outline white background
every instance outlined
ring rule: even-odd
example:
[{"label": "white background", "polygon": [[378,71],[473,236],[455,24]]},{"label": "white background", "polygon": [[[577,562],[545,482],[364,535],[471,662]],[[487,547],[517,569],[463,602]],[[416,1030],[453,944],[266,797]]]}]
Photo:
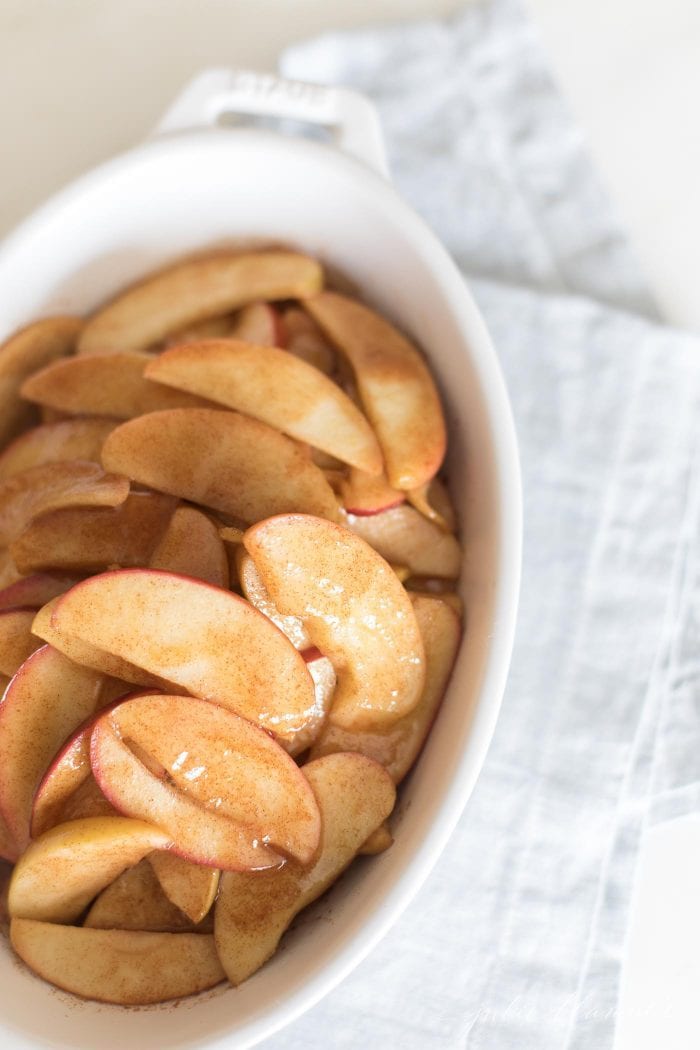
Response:
[{"label": "white background", "polygon": [[[59,186],[102,159],[138,141],[147,133],[182,84],[204,66],[223,63],[271,70],[282,47],[321,30],[451,12],[457,5],[449,0],[196,0],[0,0],[0,135],[2,163],[0,235]],[[528,0],[531,13],[540,26],[562,89],[589,137],[592,152],[628,229],[665,316],[674,323],[700,332],[700,118],[700,3],[696,0]],[[688,818],[648,834],[635,890],[635,904],[626,960],[616,1050],[698,1050],[700,1034],[700,819]]]}]

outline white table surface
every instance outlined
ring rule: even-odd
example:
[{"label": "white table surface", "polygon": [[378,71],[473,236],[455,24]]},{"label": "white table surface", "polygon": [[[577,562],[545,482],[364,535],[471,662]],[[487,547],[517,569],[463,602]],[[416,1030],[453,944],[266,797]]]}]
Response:
[{"label": "white table surface", "polygon": [[[450,12],[455,0],[271,0],[14,0],[0,0],[0,140],[2,144],[1,236],[51,192],[87,168],[144,137],[182,84],[195,72],[213,63],[272,69],[284,45],[322,30]],[[592,151],[634,241],[662,310],[671,322],[700,332],[700,297],[698,291],[700,216],[700,4],[693,0],[528,0],[531,12],[541,27],[558,79],[589,139]],[[700,819],[690,818],[654,830],[646,838],[638,874],[615,1050],[695,1050],[700,1044],[700,893]]]}]

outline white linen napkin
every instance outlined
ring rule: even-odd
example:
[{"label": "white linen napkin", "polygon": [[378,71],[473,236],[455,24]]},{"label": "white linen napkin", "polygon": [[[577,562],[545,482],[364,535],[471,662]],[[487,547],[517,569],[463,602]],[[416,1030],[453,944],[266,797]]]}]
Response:
[{"label": "white linen napkin", "polygon": [[524,472],[525,538],[523,590],[512,672],[489,758],[458,829],[423,890],[381,945],[333,994],[265,1045],[293,1050],[400,1047],[404,1050],[601,1050],[612,1045],[621,953],[639,839],[645,822],[699,806],[697,688],[699,477],[700,340],[653,324],[655,308],[586,155],[585,146],[553,86],[536,33],[513,0],[482,0],[448,21],[326,36],[286,52],[282,71],[300,79],[345,83],[368,93],[380,108],[396,185],[450,248],[471,284],[491,330],[512,397]]}]

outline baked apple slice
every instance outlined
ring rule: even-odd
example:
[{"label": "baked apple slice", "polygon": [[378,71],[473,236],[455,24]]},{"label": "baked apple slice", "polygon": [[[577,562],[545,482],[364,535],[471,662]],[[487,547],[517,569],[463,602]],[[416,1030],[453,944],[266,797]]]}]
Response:
[{"label": "baked apple slice", "polygon": [[[238,596],[184,576],[150,570],[122,570],[86,579],[57,600],[51,618],[52,629],[70,642],[85,643],[106,657],[114,657],[200,697],[217,702],[286,739],[308,723],[314,703],[314,686],[303,659],[282,633],[263,615]],[[133,680],[126,671],[119,673],[107,659],[100,667],[116,677]]]},{"label": "baked apple slice", "polygon": [[99,702],[103,676],[87,668],[78,666],[48,645],[39,649],[24,662],[11,681],[0,703],[0,809],[20,849],[24,849],[29,841],[29,829],[33,798],[38,785],[51,760],[67,738],[96,708]]},{"label": "baked apple slice", "polygon": [[413,595],[414,610],[424,644],[426,661],[426,680],[420,701],[413,710],[382,731],[347,730],[335,725],[326,723],[312,749],[310,758],[315,759],[334,752],[358,752],[374,759],[387,769],[394,782],[398,784],[412,767],[423,745],[435,717],[448,684],[461,639],[461,624],[453,609],[441,599],[424,595]]},{"label": "baked apple slice", "polygon": [[61,631],[53,622],[53,614],[59,598],[51,600],[37,612],[32,625],[32,632],[74,663],[120,680],[148,688],[170,687],[168,683],[154,675],[138,667],[117,655],[103,651],[89,642]]},{"label": "baked apple slice", "polygon": [[177,792],[168,782],[165,771],[148,756],[138,753],[126,744],[108,722],[103,722],[93,736],[91,757],[95,779],[106,796],[119,812],[145,813],[176,834],[178,853],[194,863],[225,867],[235,870],[261,870],[282,865],[283,859],[264,844],[264,835],[257,835],[249,828],[238,825],[213,810],[203,810],[201,806],[182,792]]},{"label": "baked apple slice", "polygon": [[[31,820],[31,836],[34,840],[51,828],[70,819],[78,819],[76,814],[79,809],[82,816],[102,814],[81,811],[95,809],[92,804],[93,788],[89,787],[87,793],[89,800],[83,798],[73,801],[70,817],[66,816],[68,803],[92,776],[90,760],[90,740],[95,723],[107,708],[102,703],[106,679],[100,688],[99,710],[83,722],[57,752],[45,773],[34,795]],[[114,707],[115,700],[109,705]]]},{"label": "baked apple slice", "polygon": [[302,299],[319,291],[324,277],[319,263],[308,257],[291,251],[265,251],[261,252],[222,252],[182,262],[155,275],[128,289],[99,311],[87,322],[79,342],[79,354],[123,350],[139,351],[162,340],[171,333],[203,320],[235,310],[255,300]]},{"label": "baked apple slice", "polygon": [[286,332],[284,323],[277,309],[270,303],[263,301],[247,304],[238,314],[229,327],[229,331],[221,334],[226,336],[262,347],[284,347],[286,343]]},{"label": "baked apple slice", "polygon": [[359,851],[360,855],[374,856],[386,851],[393,844],[394,840],[387,822],[384,822],[373,832],[363,844]]},{"label": "baked apple slice", "polygon": [[307,764],[304,771],[316,797],[322,815],[322,834],[318,856],[313,864],[305,868],[294,862],[289,862],[280,870],[257,877],[248,873],[223,872],[220,890],[215,907],[214,934],[220,959],[229,979],[235,986],[247,979],[272,956],[282,935],[298,912],[320,896],[348,866],[369,836],[391,813],[395,800],[395,788],[388,774],[376,762],[356,754],[335,754]]},{"label": "baked apple slice", "polygon": [[314,682],[315,700],[311,717],[307,725],[301,729],[288,741],[283,741],[283,745],[290,755],[297,757],[313,745],[320,736],[331,709],[337,681],[335,670],[330,660],[322,655],[316,650],[307,650],[305,655],[309,672]]},{"label": "baked apple slice", "polygon": [[8,905],[11,916],[42,921],[65,923],[74,921],[97,894],[127,868],[135,864],[154,849],[165,849],[171,844],[167,833],[147,823],[122,817],[98,817],[68,822],[51,829],[30,845],[16,865],[9,887]]},{"label": "baked apple slice", "polygon": [[362,405],[376,432],[384,456],[389,483],[399,490],[416,488],[434,476],[442,463],[446,446],[446,429],[439,397],[433,378],[418,349],[390,323],[365,305],[340,294],[326,291],[308,300],[305,307],[333,344],[346,356],[352,367]]},{"label": "baked apple slice", "polygon": [[105,473],[99,464],[87,461],[74,460],[40,465],[0,482],[0,544],[8,546],[18,538],[33,519],[51,511],[67,507],[98,506],[113,507],[123,503],[129,495],[129,482],[127,478]]},{"label": "baked apple slice", "polygon": [[[319,810],[304,774],[268,733],[224,708],[194,698],[160,694],[140,696],[117,705],[99,719],[92,734],[91,757],[93,772],[103,792],[117,809],[133,817],[148,820],[169,831],[176,853],[200,864],[236,870],[276,865],[278,860],[267,846],[308,863],[317,848],[320,832]],[[141,790],[147,780],[149,790]]]},{"label": "baked apple slice", "polygon": [[335,368],[335,355],[317,324],[312,319],[304,310],[297,307],[290,307],[284,312],[283,320],[286,336],[286,349],[291,353],[317,368],[327,375],[332,374]]},{"label": "baked apple slice", "polygon": [[150,855],[149,861],[156,879],[167,899],[194,924],[199,924],[210,911],[218,890],[220,873],[218,869],[196,864],[169,851],[156,851]]},{"label": "baked apple slice", "polygon": [[436,477],[429,482],[418,488],[406,493],[408,501],[425,517],[436,524],[447,532],[455,532],[458,524],[456,513],[448,489],[442,480]]},{"label": "baked apple slice", "polygon": [[148,347],[149,352],[159,352],[184,342],[199,341],[203,339],[227,337],[230,333],[233,323],[233,318],[231,314],[224,314],[189,325],[175,332],[169,334],[167,338],[159,343]]},{"label": "baked apple slice", "polygon": [[116,420],[87,417],[38,426],[23,433],[0,454],[0,480],[4,480],[26,470],[46,463],[70,460],[87,460],[99,463],[102,446],[106,437],[117,424]]},{"label": "baked apple slice", "polygon": [[103,571],[115,565],[127,568],[147,565],[151,556],[167,529],[178,502],[175,498],[160,493],[132,492],[118,507],[87,507],[65,508],[47,513],[34,520],[11,546],[12,559],[21,573],[35,573],[49,570],[86,574]]},{"label": "baked apple slice", "polygon": [[32,634],[32,625],[36,610],[18,608],[0,611],[0,674],[9,678],[13,676],[20,666],[33,652],[44,643],[39,638]]},{"label": "baked apple slice", "polygon": [[105,442],[102,459],[105,469],[124,474],[140,484],[201,504],[248,523],[282,511],[299,510],[333,519],[338,517],[337,501],[321,470],[311,462],[298,444],[278,431],[255,419],[230,411],[206,409],[176,409],[148,414],[118,427]]},{"label": "baked apple slice", "polygon": [[[251,604],[273,622],[300,652],[311,649],[313,645],[300,617],[282,614],[272,600],[252,557],[248,554],[242,544],[243,533],[236,549],[236,557],[238,577],[243,594]],[[226,534],[231,530],[225,529]]]},{"label": "baked apple slice", "polygon": [[168,898],[163,891],[149,860],[145,859],[125,871],[103,890],[92,905],[83,923],[85,928],[138,930],[157,932],[176,932],[180,930],[192,930],[192,922]]},{"label": "baked apple slice", "polygon": [[390,563],[406,566],[412,575],[456,580],[461,572],[462,552],[456,537],[425,517],[411,505],[403,504],[379,513],[367,516],[347,515],[345,523],[352,532],[361,537]]},{"label": "baked apple slice", "polygon": [[187,344],[172,348],[150,362],[145,373],[147,377],[161,383],[217,402],[261,421],[291,437],[320,449],[370,474],[380,474],[382,467],[382,456],[376,437],[365,417],[340,387],[316,368],[292,354],[272,346],[265,348],[234,339]]},{"label": "baked apple slice", "polygon": [[184,505],[176,509],[165,532],[150,558],[149,563],[150,568],[184,574],[225,589],[229,587],[229,565],[224,543],[219,534],[219,527],[207,515],[193,507]]},{"label": "baked apple slice", "polygon": [[30,608],[37,609],[44,605],[52,599],[63,593],[79,581],[80,577],[37,573],[23,578],[0,591],[0,611],[21,608],[26,609]]},{"label": "baked apple slice", "polygon": [[360,516],[373,515],[399,505],[406,499],[405,494],[393,488],[384,474],[375,477],[363,471],[351,468],[347,476],[340,480],[337,489],[343,506],[349,514]]},{"label": "baked apple slice", "polygon": [[129,419],[149,412],[176,407],[199,407],[206,404],[202,399],[160,385],[144,378],[145,367],[152,358],[147,354],[124,352],[115,352],[102,355],[73,357],[53,363],[25,380],[21,389],[22,396],[32,402],[73,415],[95,415],[111,417],[115,419]]},{"label": "baked apple slice", "polygon": [[82,326],[82,320],[72,317],[60,316],[45,319],[30,325],[13,334],[0,348],[0,447],[4,447],[11,438],[32,423],[36,411],[20,397],[20,388],[25,378],[49,363],[72,352]]},{"label": "baked apple slice", "polygon": [[327,521],[303,515],[284,515],[256,524],[245,533],[244,542],[276,607],[284,614],[300,616],[312,642],[333,663],[338,679],[329,720],[347,728],[364,728],[389,724],[416,707],[423,688],[425,672],[423,646],[410,599],[389,565],[374,550],[348,530]]},{"label": "baked apple slice", "polygon": [[226,979],[217,955],[213,936],[199,933],[161,933],[125,930],[106,930],[60,925],[32,920],[13,919],[10,928],[10,939],[15,952],[37,975],[58,987],[87,999],[123,1005],[145,1005],[191,995],[212,987]]},{"label": "baked apple slice", "polygon": [[111,805],[102,792],[91,773],[66,800],[60,815],[60,824],[88,818],[122,816],[119,812]]}]

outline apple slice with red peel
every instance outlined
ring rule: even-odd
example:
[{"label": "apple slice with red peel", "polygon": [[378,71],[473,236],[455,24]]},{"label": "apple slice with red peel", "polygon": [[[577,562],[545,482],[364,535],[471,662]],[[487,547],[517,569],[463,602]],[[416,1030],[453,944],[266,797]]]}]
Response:
[{"label": "apple slice with red peel", "polygon": [[442,463],[446,446],[446,429],[439,397],[434,381],[422,356],[414,345],[384,318],[359,302],[334,292],[324,292],[305,302],[305,307],[329,339],[346,357],[352,366],[361,402],[374,429],[383,452],[390,484],[400,490],[416,488],[434,476]]},{"label": "apple slice with red peel", "polygon": [[18,608],[0,611],[0,672],[3,676],[12,677],[24,661],[38,648],[43,644],[39,638],[32,634],[32,625],[35,615],[35,610]]},{"label": "apple slice with red peel", "polygon": [[347,515],[346,525],[352,532],[361,537],[390,563],[404,566],[410,570],[411,575],[455,579],[460,575],[462,561],[462,552],[455,536],[428,520],[412,506],[403,504],[374,515],[367,516]]},{"label": "apple slice with red peel", "polygon": [[371,833],[388,817],[394,806],[395,788],[388,774],[375,762],[357,754],[336,754],[305,765],[304,771],[314,791],[322,816],[322,832],[319,852],[313,864],[305,868],[292,861],[278,871],[256,877],[247,873],[223,873],[215,909],[214,934],[220,959],[230,981],[236,986],[247,979],[272,956],[282,935],[298,912],[320,896],[348,866]]},{"label": "apple slice with red peel", "polygon": [[78,353],[100,353],[113,350],[141,350],[165,338],[171,333],[212,317],[238,309],[255,300],[280,300],[306,297],[320,291],[323,279],[322,269],[316,261],[299,253],[287,251],[263,251],[259,252],[224,252],[185,261],[152,276],[128,289],[103,308],[87,322],[79,342]]},{"label": "apple slice with red peel", "polygon": [[69,354],[73,350],[83,322],[75,317],[60,316],[45,319],[30,325],[13,334],[0,348],[0,447],[4,447],[11,438],[31,424],[36,415],[35,410],[19,397],[19,392],[24,379],[50,362]]},{"label": "apple slice with red peel", "polygon": [[200,407],[206,404],[202,399],[157,384],[144,377],[145,366],[153,359],[151,355],[126,352],[117,352],[90,356],[73,357],[53,363],[25,380],[21,389],[22,396],[30,401],[74,415],[107,416],[116,419],[128,419],[161,409],[181,407]]},{"label": "apple slice with red peel", "polygon": [[383,822],[367,839],[358,852],[362,855],[374,856],[384,852],[393,844],[394,840],[387,822]]},{"label": "apple slice with red peel", "polygon": [[91,1000],[129,1006],[148,1005],[195,994],[218,984],[226,978],[217,955],[213,936],[200,933],[162,933],[127,930],[101,930],[20,919],[13,919],[10,929],[10,939],[15,952],[37,975],[61,989]]},{"label": "apple slice with red peel", "polygon": [[150,558],[149,566],[154,569],[169,571],[187,575],[225,589],[229,587],[229,564],[223,541],[220,536],[218,525],[202,512],[191,506],[181,506],[176,509],[165,532]]},{"label": "apple slice with red peel", "polygon": [[358,752],[374,759],[386,768],[395,783],[399,783],[414,764],[436,715],[450,677],[461,639],[461,625],[452,608],[441,599],[422,595],[414,595],[412,601],[424,644],[426,657],[426,679],[423,693],[417,706],[412,711],[383,731],[352,731],[327,723],[312,749],[311,758],[315,759],[334,752]]},{"label": "apple slice with red peel", "polygon": [[[215,701],[287,739],[307,723],[314,703],[314,686],[305,663],[284,635],[263,615],[238,596],[187,577],[150,570],[123,570],[86,579],[57,600],[51,619],[52,628],[71,641],[85,643],[108,656],[114,656],[202,698]],[[129,674],[104,668],[109,673],[131,681]]]},{"label": "apple slice with red peel", "polygon": [[96,708],[99,701],[102,676],[89,669],[76,665],[48,645],[39,649],[24,662],[11,681],[0,703],[0,809],[20,849],[24,849],[29,840],[29,828],[34,794],[50,762],[63,743]]},{"label": "apple slice with red peel", "polygon": [[[90,760],[90,742],[92,731],[97,720],[107,708],[101,704],[98,710],[84,721],[66,741],[53,758],[34,795],[31,820],[31,836],[34,840],[51,828],[70,819],[76,819],[80,816],[96,816],[109,814],[108,801],[102,796],[103,806],[99,799],[101,795],[92,775]],[[109,688],[111,681],[104,678],[100,691],[100,701]],[[109,700],[110,708],[119,701]],[[93,782],[81,792],[87,781]],[[75,797],[80,790],[80,797]]]},{"label": "apple slice with red peel", "polygon": [[337,385],[320,371],[292,354],[276,347],[265,348],[233,339],[187,344],[172,348],[150,362],[144,375],[158,382],[214,401],[259,420],[289,436],[318,448],[371,474],[380,474],[382,466],[382,455],[372,428],[357,407]]},{"label": "apple slice with red peel", "polygon": [[407,500],[425,517],[436,524],[447,532],[455,532],[457,527],[457,519],[455,509],[446,486],[437,476],[422,486],[406,493]]},{"label": "apple slice with red peel", "polygon": [[284,312],[283,321],[287,336],[286,349],[291,353],[317,368],[328,376],[335,370],[335,354],[325,338],[319,327],[305,311],[296,307],[290,307]]},{"label": "apple slice with red peel", "polygon": [[[108,798],[121,813],[126,805],[131,814],[145,812],[175,833],[178,843],[176,851],[197,863],[226,866],[236,869],[261,870],[283,864],[282,858],[264,845],[264,836],[257,837],[249,828],[244,828],[214,811],[204,810],[200,805],[172,787],[165,778],[165,771],[148,768],[156,765],[148,756],[138,755],[126,745],[110,725],[103,722],[93,736],[91,757],[95,778]],[[113,788],[119,793],[119,799],[111,792]],[[147,757],[148,767],[143,761]]]},{"label": "apple slice with red peel", "polygon": [[53,624],[53,613],[61,596],[48,602],[36,615],[32,627],[33,633],[56,649],[74,663],[102,674],[148,688],[172,688],[170,684],[114,654],[106,652],[84,640],[64,633]]},{"label": "apple slice with red peel", "polygon": [[168,900],[195,925],[200,923],[210,911],[218,891],[220,873],[218,869],[196,864],[168,851],[156,851],[149,856],[149,862],[159,885]]},{"label": "apple slice with red peel", "polygon": [[243,540],[272,599],[282,613],[300,616],[311,641],[333,663],[338,680],[329,720],[349,728],[364,728],[391,723],[412,709],[420,699],[425,675],[423,646],[410,599],[389,565],[368,545],[346,529],[332,523],[304,515],[284,515],[258,523],[247,531]]},{"label": "apple slice with red peel", "polygon": [[166,531],[177,504],[176,498],[158,493],[132,492],[122,504],[113,508],[78,507],[52,511],[34,520],[10,548],[14,562],[23,573],[34,573],[49,570],[86,574],[103,571],[112,566],[135,567],[147,565],[154,550]]},{"label": "apple slice with red peel", "polygon": [[[198,863],[233,870],[269,866],[277,860],[266,845],[308,864],[318,846],[320,819],[313,793],[300,769],[268,733],[227,709],[190,697],[153,695],[136,697],[116,706],[99,719],[92,734],[91,758],[94,775],[107,798],[123,813],[152,821],[167,830],[173,839],[175,852]],[[136,791],[140,778],[130,772],[137,765],[155,786],[144,795]]]},{"label": "apple slice with red peel", "polygon": [[80,577],[63,576],[38,573],[23,578],[0,591],[0,611],[21,608],[30,608],[37,609],[44,605],[52,599],[63,593],[79,581]]},{"label": "apple slice with red peel", "polygon": [[0,480],[4,480],[26,470],[46,463],[70,460],[84,460],[100,462],[100,453],[105,439],[118,423],[114,419],[82,418],[37,426],[19,436],[0,454]]},{"label": "apple slice with red peel", "polygon": [[300,617],[282,614],[272,601],[254,561],[240,542],[237,547],[236,554],[238,577],[245,598],[277,626],[300,653],[311,648],[312,643]]},{"label": "apple slice with red peel", "polygon": [[175,932],[181,930],[192,930],[192,923],[183,912],[170,901],[163,891],[149,861],[145,859],[126,870],[101,892],[91,907],[83,924],[84,928],[138,930],[156,932]]},{"label": "apple slice with red peel", "polygon": [[277,309],[265,300],[247,304],[237,315],[226,336],[262,347],[286,347],[286,333],[284,324],[281,316]]},{"label": "apple slice with red peel", "polygon": [[[47,769],[36,791],[33,801],[30,831],[34,840],[46,831],[63,822],[63,812],[66,802],[91,774],[89,743],[91,736],[84,725],[63,745]],[[91,719],[88,723],[91,729],[95,719]]]},{"label": "apple slice with red peel", "polygon": [[392,487],[384,474],[375,477],[363,471],[351,468],[347,476],[340,480],[338,490],[342,504],[348,513],[359,516],[373,515],[403,503],[406,495]]},{"label": "apple slice with red peel", "polygon": [[97,894],[127,868],[135,864],[154,849],[167,849],[171,840],[163,830],[147,823],[122,817],[96,817],[65,823],[51,829],[30,845],[19,860],[10,883],[8,903],[11,916],[42,921],[65,923],[73,922]]},{"label": "apple slice with red peel", "polygon": [[201,504],[248,523],[285,510],[302,510],[333,519],[338,517],[337,501],[321,470],[311,462],[297,443],[266,424],[231,411],[204,409],[173,409],[142,416],[118,427],[105,442],[102,460],[105,469],[122,473],[141,484]]},{"label": "apple slice with red peel", "polygon": [[8,546],[15,541],[35,518],[51,511],[67,507],[102,506],[113,507],[123,503],[129,495],[129,482],[127,478],[105,473],[100,465],[87,461],[74,460],[40,465],[0,482],[0,544]]}]

